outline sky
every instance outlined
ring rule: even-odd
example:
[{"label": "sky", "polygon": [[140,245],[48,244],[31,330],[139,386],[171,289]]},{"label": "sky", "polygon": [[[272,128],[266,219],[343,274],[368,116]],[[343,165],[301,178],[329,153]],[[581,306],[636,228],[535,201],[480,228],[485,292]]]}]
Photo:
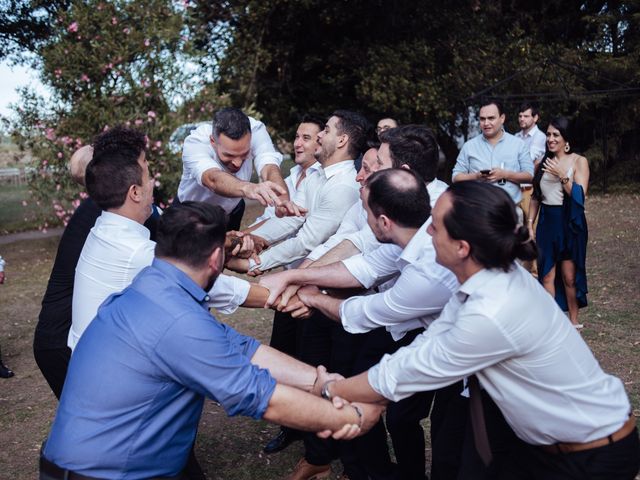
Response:
[{"label": "sky", "polygon": [[46,90],[37,78],[36,72],[24,66],[9,66],[8,62],[4,61],[0,63],[0,115],[4,116],[8,116],[12,113],[8,106],[12,103],[18,103],[19,97],[16,88],[21,87],[26,85],[30,85],[36,89],[38,93],[46,94]]}]

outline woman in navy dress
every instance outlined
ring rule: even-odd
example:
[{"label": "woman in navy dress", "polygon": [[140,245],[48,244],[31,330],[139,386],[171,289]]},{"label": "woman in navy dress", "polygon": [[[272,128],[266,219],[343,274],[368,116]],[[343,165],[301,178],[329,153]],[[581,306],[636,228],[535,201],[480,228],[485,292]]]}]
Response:
[{"label": "woman in navy dress", "polygon": [[585,264],[588,233],[584,207],[589,178],[589,166],[586,158],[572,152],[568,120],[562,116],[552,120],[547,129],[547,147],[546,158],[538,167],[534,176],[534,190],[529,209],[528,226],[533,239],[533,224],[539,212],[538,225],[535,234],[538,250],[538,278],[546,290],[555,297],[557,303],[565,311],[569,311],[569,319],[576,328],[580,329],[583,325],[578,322],[578,309],[587,305],[587,286]]}]

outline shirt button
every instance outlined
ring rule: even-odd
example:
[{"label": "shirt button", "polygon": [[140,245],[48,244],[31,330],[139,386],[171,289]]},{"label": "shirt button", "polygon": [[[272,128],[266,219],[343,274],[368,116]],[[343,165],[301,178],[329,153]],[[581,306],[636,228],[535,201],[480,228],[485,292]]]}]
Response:
[{"label": "shirt button", "polygon": [[209,302],[210,301],[210,297],[209,295],[205,295],[204,300],[205,302]]}]

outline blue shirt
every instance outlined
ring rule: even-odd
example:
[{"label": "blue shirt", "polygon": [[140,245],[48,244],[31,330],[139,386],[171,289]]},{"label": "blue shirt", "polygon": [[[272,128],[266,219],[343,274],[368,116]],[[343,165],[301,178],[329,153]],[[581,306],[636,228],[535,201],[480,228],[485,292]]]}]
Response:
[{"label": "blue shirt", "polygon": [[[534,167],[528,148],[523,141],[504,131],[502,136],[494,146],[481,134],[471,139],[464,144],[458,156],[452,174],[452,180],[460,173],[474,173],[485,169],[500,168],[511,171],[520,172],[526,172],[533,175]],[[522,197],[519,184],[507,181],[504,185],[494,183],[505,190],[511,197],[515,203],[519,203]]]},{"label": "blue shirt", "polygon": [[205,396],[217,400],[229,415],[240,414],[258,418],[263,416],[276,384],[269,372],[249,363],[258,346],[258,342],[217,321],[206,309],[207,293],[183,272],[169,263],[156,258],[151,265],[140,272],[131,285],[122,292],[109,297],[100,308],[95,319],[86,330],[72,356],[60,403],[44,453],[45,457],[59,466],[89,476],[108,479],[134,479],[176,475],[183,469],[196,434]]}]

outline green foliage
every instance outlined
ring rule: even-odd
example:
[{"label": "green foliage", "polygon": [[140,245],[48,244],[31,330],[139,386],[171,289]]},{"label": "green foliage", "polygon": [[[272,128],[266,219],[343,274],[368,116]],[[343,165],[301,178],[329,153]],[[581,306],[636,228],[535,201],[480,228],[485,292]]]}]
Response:
[{"label": "green foliage", "polygon": [[18,120],[15,125],[15,136],[21,145],[32,149],[34,156],[40,160],[31,182],[32,191],[40,201],[52,204],[58,217],[65,221],[78,203],[78,186],[73,184],[65,170],[71,154],[80,146],[89,143],[94,136],[110,126],[122,124],[145,131],[149,141],[149,157],[152,173],[156,176],[157,197],[162,203],[175,194],[181,171],[181,165],[177,154],[167,150],[166,145],[171,133],[183,120],[175,111],[174,99],[188,96],[195,82],[190,81],[184,65],[189,46],[185,36],[182,11],[167,0],[140,2],[92,0],[87,2],[74,1],[67,10],[59,10],[51,26],[52,36],[39,51],[41,80],[53,93],[48,101],[28,91],[23,92],[22,101],[17,110]]}]

